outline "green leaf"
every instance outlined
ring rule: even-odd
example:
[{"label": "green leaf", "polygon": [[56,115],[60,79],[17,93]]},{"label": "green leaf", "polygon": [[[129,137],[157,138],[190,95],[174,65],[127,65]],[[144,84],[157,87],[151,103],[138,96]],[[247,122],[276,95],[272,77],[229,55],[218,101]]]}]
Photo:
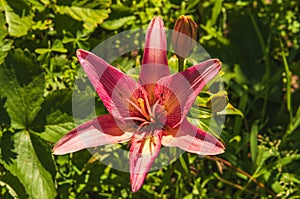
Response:
[{"label": "green leaf", "polygon": [[184,172],[185,172],[184,175],[189,175],[190,171],[190,167],[188,159],[187,153],[182,154],[179,158],[179,161],[182,167]]},{"label": "green leaf", "polygon": [[55,167],[52,156],[51,151],[49,147],[49,144],[45,142],[45,141],[41,139],[35,134],[31,133],[30,135],[32,144],[36,154],[44,168],[49,172],[53,178],[53,181],[56,172]]},{"label": "green leaf", "polygon": [[[42,138],[53,143],[57,142],[60,138],[67,133],[72,129],[74,128],[74,122],[58,122],[55,124],[49,124],[45,126],[45,131],[40,134],[41,138]],[[64,119],[63,117],[62,119]]]},{"label": "green leaf", "polygon": [[255,171],[253,175],[253,178],[257,178],[257,177],[266,173],[266,172],[270,170],[266,168],[266,164],[265,163],[267,159],[275,155],[271,153],[270,153],[266,147],[261,145],[259,145],[257,149],[256,164],[257,166]]},{"label": "green leaf", "polygon": [[43,74],[39,74],[41,71],[37,64],[31,59],[31,55],[20,50],[15,50],[17,51],[13,51],[9,54],[5,63],[1,64],[0,69],[0,95],[7,97],[7,100],[5,106],[8,113],[11,119],[11,124],[13,128],[19,129],[29,127],[31,122],[32,122],[40,109],[40,105],[43,101],[44,85],[44,78]]},{"label": "green leaf", "polygon": [[127,16],[129,17],[124,17],[117,19],[111,20],[107,20],[101,24],[101,27],[107,30],[111,30],[110,31],[119,29],[128,23],[133,21],[137,19],[136,18],[135,16]]},{"label": "green leaf", "polygon": [[229,45],[230,43],[230,41],[222,35],[222,32],[218,32],[217,30],[213,28],[208,26],[200,25],[200,27],[206,31],[209,35],[215,38],[225,45]]},{"label": "green leaf", "polygon": [[213,113],[215,113],[223,111],[228,104],[229,99],[228,98],[228,93],[225,91],[220,91],[217,93],[211,94],[211,96],[207,99],[206,104],[205,102],[206,107],[210,108]]},{"label": "green leaf", "polygon": [[222,7],[222,0],[216,0],[212,11],[212,15],[211,19],[210,23],[211,21],[210,26],[211,26],[215,25],[218,17],[219,17]]},{"label": "green leaf", "polygon": [[8,114],[5,108],[4,109],[4,105],[6,102],[6,98],[4,98],[2,99],[0,95],[0,124],[2,125],[4,124],[8,126],[10,125],[10,119]]},{"label": "green leaf", "polygon": [[42,3],[40,3],[44,1],[41,1],[41,2],[37,0],[26,0],[28,4],[29,3],[32,5],[30,5],[33,9],[37,9],[40,13],[42,11],[47,7]]},{"label": "green leaf", "polygon": [[[40,75],[42,73],[42,69],[36,61],[36,57],[31,54],[32,53],[27,50],[15,49],[10,51],[8,55],[5,64],[6,62],[5,72],[6,70],[9,74],[7,75],[14,76],[14,79],[10,79],[9,81],[17,81],[21,87],[22,86],[25,85],[32,81],[35,77]],[[2,69],[1,72],[3,72]]]},{"label": "green leaf", "polygon": [[85,49],[89,49],[89,42],[87,42],[88,38],[88,34],[82,33],[81,31],[77,31],[76,33],[76,37],[73,36],[72,33],[64,31],[64,37],[62,41],[62,43],[66,44],[67,43],[73,43],[73,47],[75,50],[76,46],[76,45],[80,48]]},{"label": "green leaf", "polygon": [[108,18],[108,14],[110,13],[109,6],[111,2],[107,0],[105,1],[98,1],[99,4],[94,4],[89,1],[85,0],[86,1],[74,1],[70,6],[65,4],[63,5],[55,5],[54,7],[56,12],[60,14],[65,14],[69,16],[78,21],[82,21],[84,23],[83,27],[91,31],[94,30],[97,25],[102,23],[104,19]]},{"label": "green leaf", "polygon": [[61,40],[56,39],[53,44],[51,48],[51,50],[56,52],[65,53],[67,52],[67,49],[65,49],[62,42],[61,41]]},{"label": "green leaf", "polygon": [[[245,88],[239,93],[240,99],[241,97],[238,107],[238,109],[242,111],[243,113],[245,110],[247,105],[248,99],[248,95],[247,91],[248,89],[247,87],[243,87]],[[236,117],[235,120],[233,130],[233,132],[235,135],[240,133],[242,124],[242,118]]]},{"label": "green leaf", "polygon": [[1,12],[0,13],[0,41],[2,40],[7,36],[8,32],[6,27],[5,24],[6,23],[4,14]]},{"label": "green leaf", "polygon": [[13,134],[15,150],[13,151],[17,153],[17,158],[13,159],[11,164],[4,163],[5,168],[18,178],[25,188],[27,193],[29,194],[31,198],[35,199],[44,198],[55,198],[56,194],[55,186],[54,185],[51,174],[44,168],[35,150],[39,150],[39,153],[47,154],[47,151],[43,148],[37,145],[33,146],[32,139],[28,131],[23,131]]},{"label": "green leaf", "polygon": [[1,5],[3,9],[4,7],[5,13],[6,21],[8,24],[8,31],[11,36],[21,37],[22,36],[26,35],[33,23],[32,18],[33,20],[33,15],[30,11],[30,13],[22,13],[22,15],[20,16],[14,12],[14,10],[9,6],[5,0],[1,0],[0,3],[0,7]]},{"label": "green leaf", "polygon": [[16,158],[17,156],[17,155],[13,150],[14,146],[13,139],[13,135],[12,133],[8,131],[4,131],[1,137],[0,142],[1,157],[0,160],[8,164],[12,163],[12,160]]},{"label": "green leaf", "polygon": [[52,49],[44,48],[38,48],[34,50],[36,51],[35,52],[38,54],[45,54],[52,51],[50,50]]},{"label": "green leaf", "polygon": [[39,136],[45,140],[49,141],[53,143],[55,142],[74,127],[72,112],[72,90],[57,90],[47,95],[45,100],[42,104],[39,112],[32,125],[33,131],[39,132]]},{"label": "green leaf", "polygon": [[[232,115],[239,116],[243,118],[244,118],[244,116],[242,112],[238,109],[234,107],[233,106],[232,104],[228,103],[225,109],[225,114],[228,115]],[[217,115],[221,115],[224,113],[222,112],[218,113],[217,114]]]},{"label": "green leaf", "polygon": [[290,135],[296,128],[300,126],[300,106],[299,104],[297,111],[295,115],[291,120],[291,121],[288,126],[286,133],[286,135]]},{"label": "green leaf", "polygon": [[5,187],[8,192],[5,192],[1,191],[1,196],[5,198],[10,198],[10,197],[14,198],[18,198],[18,196],[14,189],[8,184],[2,181],[1,180],[0,178],[0,188]]},{"label": "green leaf", "polygon": [[200,119],[204,119],[211,118],[213,115],[211,111],[211,109],[203,107],[198,107],[194,105],[193,105],[190,110],[189,112],[189,116],[193,118]]},{"label": "green leaf", "polygon": [[13,1],[7,1],[8,6],[19,16],[22,17],[22,15],[28,15],[30,11],[31,7],[30,6],[26,1],[27,0],[17,0]]},{"label": "green leaf", "polygon": [[257,153],[258,137],[258,126],[259,120],[257,120],[252,124],[251,128],[250,137],[250,144],[251,160],[254,162],[256,162]]},{"label": "green leaf", "polygon": [[[196,98],[195,102],[191,108],[189,114],[190,117],[194,118],[205,119],[210,118],[215,115],[217,116],[228,115],[232,115],[244,117],[243,113],[238,109],[234,107],[229,103],[228,103],[227,92],[223,91],[219,91],[218,93],[214,94],[206,92],[202,92],[199,94],[201,95]],[[214,106],[216,106],[212,108],[210,103],[211,97],[215,97]],[[217,101],[219,96],[223,96],[219,102]],[[222,106],[224,106],[225,104],[226,106],[224,110],[223,110]],[[219,111],[217,112],[211,112],[213,111]],[[226,98],[225,96],[224,94],[226,94]]]},{"label": "green leaf", "polygon": [[222,131],[221,127],[222,123],[222,121],[219,122],[218,118],[212,117],[204,119],[198,119],[187,117],[188,121],[190,122],[196,126],[213,135],[219,138],[220,136],[220,132]]},{"label": "green leaf", "polygon": [[287,165],[293,162],[294,161],[296,161],[300,159],[300,154],[292,154],[289,156],[281,158],[276,161],[273,162],[269,165],[267,165],[271,167],[272,165],[272,169],[285,168],[286,166]]},{"label": "green leaf", "polygon": [[50,49],[50,47],[46,48],[39,48],[35,49],[35,52],[39,54],[44,54],[52,52],[66,53],[67,51],[67,49],[65,49],[61,40],[57,39],[56,39],[52,45]]},{"label": "green leaf", "polygon": [[5,183],[5,186],[8,186],[11,187],[7,189],[11,189],[10,194],[16,198],[24,199],[28,198],[28,194],[27,196],[25,189],[17,177],[12,175],[10,172],[7,171],[3,174],[5,175],[0,175],[0,184],[2,180],[2,182]]},{"label": "green leaf", "polygon": [[[44,81],[44,79],[42,75],[37,77],[34,80],[26,86],[18,89],[16,88],[17,92],[15,96],[13,97],[8,98],[7,104],[7,109],[10,116],[12,120],[12,127],[16,127],[15,128],[20,126],[29,127],[32,122],[36,116],[40,108],[40,105],[43,101],[44,85],[43,87]],[[37,86],[37,85],[41,85],[42,86]]]},{"label": "green leaf", "polygon": [[11,49],[14,41],[9,39],[5,39],[5,40],[0,41],[0,64],[2,64],[3,63],[5,59],[8,54],[8,53]]}]

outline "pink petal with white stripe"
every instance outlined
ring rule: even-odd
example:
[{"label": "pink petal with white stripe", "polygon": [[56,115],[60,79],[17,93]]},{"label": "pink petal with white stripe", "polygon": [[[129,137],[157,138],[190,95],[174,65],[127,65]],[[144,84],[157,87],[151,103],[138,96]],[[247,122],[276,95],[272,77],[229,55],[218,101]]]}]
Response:
[{"label": "pink petal with white stripe", "polygon": [[155,83],[161,78],[170,74],[168,64],[167,55],[167,51],[166,36],[162,19],[159,17],[154,17],[150,23],[147,30],[145,41],[145,45],[144,52],[141,69],[139,80],[140,85],[146,84]]},{"label": "pink petal with white stripe", "polygon": [[138,135],[134,136],[131,143],[130,152],[130,178],[132,190],[134,192],[138,191],[141,187],[142,186],[146,176],[152,165],[155,159],[158,155],[161,147],[161,142],[162,132],[158,130],[157,130],[153,132],[153,136],[145,137],[138,137]]},{"label": "pink petal with white stripe", "polygon": [[[179,123],[178,120],[174,120],[173,127],[180,124],[186,116],[192,105],[195,99],[199,93],[203,88],[211,79],[217,75],[221,68],[221,62],[217,59],[211,59],[201,63],[197,65],[191,67],[179,73],[174,74],[163,78],[159,80],[157,84],[155,90],[157,96],[163,93],[166,100],[165,104],[180,105],[181,113],[180,115],[181,119]],[[176,99],[180,103],[171,103]],[[173,108],[175,111],[176,109],[174,106]]]},{"label": "pink petal with white stripe", "polygon": [[214,155],[219,154],[224,152],[224,145],[216,138],[210,134],[198,128],[190,123],[185,119],[180,125],[177,129],[171,130],[174,131],[178,131],[176,132],[170,132],[172,133],[166,132],[166,136],[165,134],[162,139],[162,144],[163,146],[174,147],[178,147],[184,150],[189,152],[194,153],[201,155]]},{"label": "pink petal with white stripe", "polygon": [[53,149],[53,154],[59,155],[63,154],[70,153],[86,148],[99,146],[107,144],[120,143],[125,142],[130,140],[132,136],[132,133],[123,132],[116,123],[114,119],[110,114],[105,114],[107,115],[100,116],[79,126],[68,133],[59,140],[55,145]]},{"label": "pink petal with white stripe", "polygon": [[87,51],[82,50],[78,50],[77,55],[78,59],[95,89],[101,99],[109,112],[115,117],[121,120],[125,117],[128,117],[128,112],[129,104],[126,99],[135,98],[133,95],[134,91],[140,86],[134,80],[116,68],[112,66],[107,63],[102,59],[94,54]]}]

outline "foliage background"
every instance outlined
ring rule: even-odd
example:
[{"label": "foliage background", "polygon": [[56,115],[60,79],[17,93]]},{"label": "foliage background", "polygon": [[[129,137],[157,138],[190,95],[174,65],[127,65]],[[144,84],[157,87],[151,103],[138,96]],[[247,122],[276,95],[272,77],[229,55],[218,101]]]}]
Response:
[{"label": "foliage background", "polygon": [[[277,197],[292,198],[300,198],[300,171],[299,166],[300,126],[300,92],[299,87],[300,59],[300,2],[296,0],[264,0],[260,1],[248,0],[169,0],[144,0],[138,1],[116,0],[63,0],[0,0],[0,167],[0,198],[167,198],[273,198]],[[79,65],[75,55],[76,49],[81,48],[91,50],[102,41],[119,32],[133,28],[146,27],[155,14],[162,17],[167,28],[172,29],[175,21],[180,15],[191,15],[199,26],[199,41],[212,56],[222,60],[226,87],[231,103],[244,113],[244,118],[237,116],[228,116],[221,137],[226,146],[226,151],[223,155],[200,158],[192,154],[185,154],[172,164],[155,172],[149,173],[144,185],[140,191],[134,194],[130,191],[129,174],[112,169],[95,160],[86,150],[63,156],[54,156],[50,153],[54,143],[63,135],[74,127],[72,112],[72,90]],[[125,56],[115,64],[125,71],[136,65],[141,56],[141,52]],[[100,113],[103,105],[99,101]]]}]

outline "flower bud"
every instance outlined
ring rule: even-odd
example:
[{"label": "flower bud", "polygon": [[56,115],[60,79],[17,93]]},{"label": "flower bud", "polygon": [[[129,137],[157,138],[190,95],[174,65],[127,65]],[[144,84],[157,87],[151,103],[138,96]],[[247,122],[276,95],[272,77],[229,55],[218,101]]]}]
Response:
[{"label": "flower bud", "polygon": [[198,27],[191,17],[187,16],[180,16],[176,21],[173,31],[172,38],[172,42],[173,48],[175,52],[178,57],[185,58],[190,54],[192,49],[196,43],[197,35],[197,31]]},{"label": "flower bud", "polygon": [[227,105],[229,101],[226,91],[221,91],[217,93],[212,95],[207,101],[206,104],[207,107],[212,109],[212,112],[219,112],[223,110],[224,110]]}]

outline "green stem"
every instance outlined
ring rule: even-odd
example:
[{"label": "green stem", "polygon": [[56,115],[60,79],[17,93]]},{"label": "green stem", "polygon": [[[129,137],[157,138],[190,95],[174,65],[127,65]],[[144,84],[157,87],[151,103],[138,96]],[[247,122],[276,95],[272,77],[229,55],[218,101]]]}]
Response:
[{"label": "green stem", "polygon": [[[248,182],[248,183],[253,182],[257,185],[258,185],[259,188],[264,189],[271,194],[272,194],[273,197],[276,197],[275,193],[271,190],[266,187],[263,183],[258,181],[255,176],[248,173],[240,168],[235,167],[235,166],[228,161],[219,157],[215,156],[205,156],[206,159],[212,160],[217,162],[221,162],[225,165],[229,167],[239,173],[245,176],[249,179]],[[240,189],[241,187],[241,190],[246,191],[246,187],[238,186],[240,187],[233,186]]]},{"label": "green stem", "polygon": [[177,55],[178,59],[178,72],[179,72],[183,71],[184,67],[184,58],[180,56]]},{"label": "green stem", "polygon": [[262,117],[260,118],[264,119],[266,113],[268,94],[269,85],[270,73],[270,64],[269,53],[269,49],[271,37],[269,34],[268,38],[267,45],[265,44],[264,39],[260,30],[250,10],[249,11],[249,15],[255,31],[259,41],[261,49],[263,53],[263,60],[264,58],[266,68],[264,76],[262,80],[264,83],[264,88],[263,86],[264,94],[264,101],[262,111]]},{"label": "green stem", "polygon": [[300,114],[300,105],[299,107],[294,118],[293,113],[292,105],[291,92],[291,83],[292,73],[289,68],[286,58],[283,45],[281,38],[279,38],[281,48],[281,52],[284,66],[286,75],[286,105],[289,116],[289,123],[287,127],[286,133],[284,135],[282,139],[282,144],[285,144],[287,140],[288,135],[292,133],[297,127],[300,124],[300,120],[298,119]]},{"label": "green stem", "polygon": [[286,104],[288,112],[289,112],[290,122],[292,122],[293,116],[291,98],[291,78],[292,74],[289,68],[286,58],[282,42],[280,37],[280,40],[281,52],[284,66],[286,75]]},{"label": "green stem", "polygon": [[262,118],[262,120],[265,116],[267,105],[268,94],[270,74],[270,65],[269,54],[270,38],[271,38],[269,35],[268,40],[268,42],[264,53],[264,57],[266,68],[265,74],[263,78],[263,81],[265,85],[264,101],[263,105]]}]

